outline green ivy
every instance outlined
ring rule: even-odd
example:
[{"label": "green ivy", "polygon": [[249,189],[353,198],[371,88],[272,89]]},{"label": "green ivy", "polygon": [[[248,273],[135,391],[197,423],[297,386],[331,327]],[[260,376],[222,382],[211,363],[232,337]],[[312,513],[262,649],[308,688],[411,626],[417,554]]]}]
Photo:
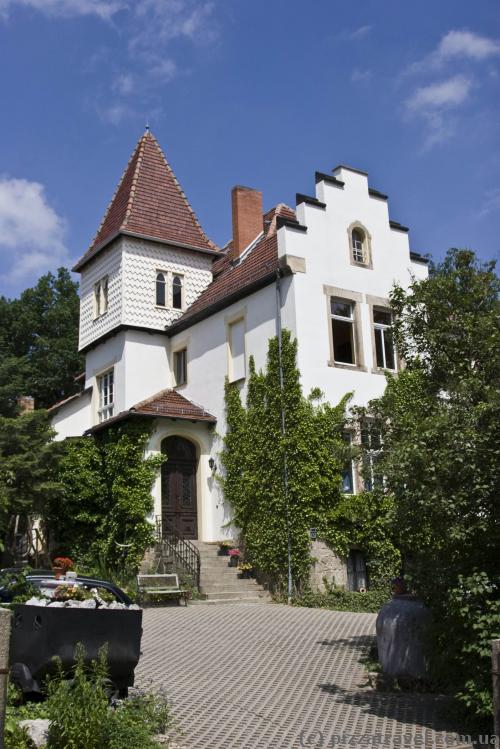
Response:
[{"label": "green ivy", "polygon": [[[342,436],[346,423],[346,409],[350,396],[346,395],[336,407],[323,401],[321,392],[315,389],[308,398],[303,396],[297,364],[297,343],[286,330],[282,332],[281,352],[283,387],[280,382],[278,338],[269,340],[266,372],[257,372],[251,358],[246,405],[242,404],[238,387],[226,382],[225,394],[227,431],[222,454],[224,493],[233,510],[233,523],[240,530],[247,558],[279,588],[285,584],[288,566],[287,547],[290,532],[293,579],[298,589],[307,582],[312,561],[309,528],[316,527],[321,537],[342,557],[355,545],[365,551],[375,577],[396,572],[399,564],[399,555],[388,534],[387,521],[390,511],[389,501],[374,494],[348,496],[341,493],[341,473],[351,453]],[[285,434],[282,433],[282,409],[285,421]],[[285,467],[288,481],[285,488]]]},{"label": "green ivy", "polygon": [[72,553],[80,563],[90,568],[103,567],[110,569],[135,571],[146,550],[154,542],[154,528],[148,519],[153,509],[151,489],[165,456],[144,457],[150,433],[150,426],[144,419],[132,422],[114,426],[96,435],[67,440],[65,452],[59,464],[59,479],[63,490],[50,508],[50,525],[68,553]]}]

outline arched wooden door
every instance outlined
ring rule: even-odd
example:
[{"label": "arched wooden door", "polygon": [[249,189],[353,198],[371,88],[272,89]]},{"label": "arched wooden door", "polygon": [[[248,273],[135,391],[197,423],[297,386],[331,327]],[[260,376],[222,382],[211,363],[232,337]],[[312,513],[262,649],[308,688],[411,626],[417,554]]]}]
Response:
[{"label": "arched wooden door", "polygon": [[167,454],[167,460],[162,466],[162,525],[165,530],[173,530],[185,539],[198,539],[197,513],[196,470],[197,466],[196,449],[193,443],[181,437],[173,436],[162,440],[162,453]]}]

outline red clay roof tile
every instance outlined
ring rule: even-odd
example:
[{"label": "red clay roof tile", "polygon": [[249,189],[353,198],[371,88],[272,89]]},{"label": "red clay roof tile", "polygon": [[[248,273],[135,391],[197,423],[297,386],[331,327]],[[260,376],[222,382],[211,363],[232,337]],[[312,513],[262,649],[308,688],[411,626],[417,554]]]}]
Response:
[{"label": "red clay roof tile", "polygon": [[205,250],[218,250],[215,244],[208,239],[201,227],[195,214],[154,136],[148,130],[140,139],[126,168],[101,224],[88,250],[76,264],[73,270],[79,270],[121,231],[125,231],[153,238],[170,243],[190,246]]}]

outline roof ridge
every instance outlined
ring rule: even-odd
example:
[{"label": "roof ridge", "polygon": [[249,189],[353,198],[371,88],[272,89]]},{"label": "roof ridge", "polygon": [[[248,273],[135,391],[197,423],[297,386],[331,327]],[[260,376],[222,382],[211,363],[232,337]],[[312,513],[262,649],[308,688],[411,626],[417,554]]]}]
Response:
[{"label": "roof ridge", "polygon": [[204,231],[185,193],[167,159],[158,141],[151,131],[147,131],[144,137],[149,137],[157,148],[172,179],[178,189],[180,194],[198,229],[206,241],[213,249],[217,250],[219,249],[215,243],[211,240],[209,238]]},{"label": "roof ridge", "polygon": [[[139,139],[124,169],[114,192],[101,221],[89,245],[87,252],[94,247],[96,241],[109,215],[111,209],[114,204],[120,189],[131,165],[137,153],[140,144],[143,140],[145,136],[145,132]],[[137,173],[135,169],[134,174],[134,178]],[[128,209],[128,202],[127,204],[127,211]]]},{"label": "roof ridge", "polygon": [[149,135],[148,129],[140,138],[136,147],[134,150],[134,155],[138,151],[137,161],[133,176],[125,213],[125,217],[122,224],[122,228],[126,227],[132,211],[134,198],[135,198],[136,188],[140,169],[142,165],[146,137]]}]

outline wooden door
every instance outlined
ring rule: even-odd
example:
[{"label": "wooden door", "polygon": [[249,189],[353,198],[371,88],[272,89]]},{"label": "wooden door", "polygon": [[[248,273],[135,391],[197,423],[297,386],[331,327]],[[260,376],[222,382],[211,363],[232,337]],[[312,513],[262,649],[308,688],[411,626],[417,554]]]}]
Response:
[{"label": "wooden door", "polygon": [[195,445],[182,437],[169,437],[162,441],[162,452],[166,454],[168,459],[162,466],[162,525],[165,530],[173,529],[177,534],[186,539],[197,539],[198,535],[197,524],[197,505],[196,474],[197,462]]}]

